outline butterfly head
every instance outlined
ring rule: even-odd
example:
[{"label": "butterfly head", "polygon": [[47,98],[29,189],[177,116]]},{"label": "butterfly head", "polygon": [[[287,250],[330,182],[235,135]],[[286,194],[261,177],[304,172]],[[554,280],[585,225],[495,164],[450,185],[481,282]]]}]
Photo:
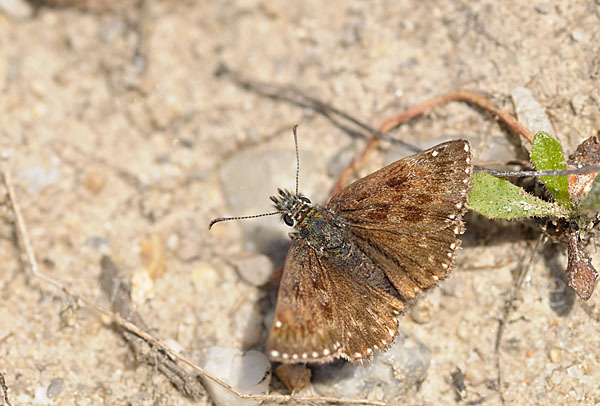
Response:
[{"label": "butterfly head", "polygon": [[284,189],[278,189],[278,195],[270,197],[277,211],[281,213],[283,222],[290,227],[295,227],[303,221],[306,216],[313,208],[310,200],[301,194],[296,194]]}]

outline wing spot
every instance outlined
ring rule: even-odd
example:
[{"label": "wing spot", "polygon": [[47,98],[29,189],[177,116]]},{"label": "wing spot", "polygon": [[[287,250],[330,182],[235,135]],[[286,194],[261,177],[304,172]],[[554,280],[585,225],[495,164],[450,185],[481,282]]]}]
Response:
[{"label": "wing spot", "polygon": [[445,269],[449,268],[448,267],[448,264],[444,263],[442,263],[442,267]]},{"label": "wing spot", "polygon": [[275,323],[275,327],[278,328],[280,328],[282,326],[282,322],[279,320],[278,319]]},{"label": "wing spot", "polygon": [[470,179],[466,178],[463,180],[463,184],[464,182],[465,184],[469,182],[469,180]]},{"label": "wing spot", "polygon": [[387,344],[387,341],[385,340],[381,340],[381,343],[384,348]]},{"label": "wing spot", "polygon": [[314,351],[312,353],[312,357],[315,358],[317,358],[319,356],[318,352]]},{"label": "wing spot", "polygon": [[336,342],[334,346],[334,347],[336,350],[341,347],[341,344],[338,342]]},{"label": "wing spot", "polygon": [[298,358],[298,354],[293,354],[292,357],[292,359],[297,360]]},{"label": "wing spot", "polygon": [[366,350],[368,354],[370,354],[374,351],[370,348],[369,348]]},{"label": "wing spot", "polygon": [[465,171],[466,174],[469,174],[471,170],[470,168],[466,168]]},{"label": "wing spot", "polygon": [[376,345],[375,344],[373,348],[376,350],[380,348]]},{"label": "wing spot", "polygon": [[301,355],[302,359],[306,359],[308,358],[308,354],[306,353],[304,353]]},{"label": "wing spot", "polygon": [[395,335],[395,331],[391,329],[388,329],[388,331],[389,335],[393,338]]},{"label": "wing spot", "polygon": [[456,208],[459,209],[461,209],[463,205],[460,201],[459,203],[456,204]]},{"label": "wing spot", "polygon": [[439,277],[437,275],[433,275],[433,279],[436,281],[439,281]]},{"label": "wing spot", "polygon": [[289,358],[289,354],[285,353],[282,353],[281,357],[286,360]]},{"label": "wing spot", "polygon": [[470,144],[466,143],[465,142],[464,147],[465,152],[469,152],[469,145]]},{"label": "wing spot", "polygon": [[413,288],[413,289],[415,293],[418,293],[420,290],[420,288],[416,286]]},{"label": "wing spot", "polygon": [[453,231],[454,231],[455,234],[459,234],[460,232],[460,230],[458,226],[456,227],[455,227]]},{"label": "wing spot", "polygon": [[452,252],[448,252],[447,255],[450,259],[453,255],[453,253]]},{"label": "wing spot", "polygon": [[440,153],[437,151],[433,151],[431,155],[434,157],[438,155]]},{"label": "wing spot", "polygon": [[450,249],[452,249],[452,250],[456,248],[456,244],[455,243],[451,243],[450,245]]},{"label": "wing spot", "polygon": [[279,352],[275,350],[272,350],[270,354],[271,356],[271,357],[275,358],[279,356]]},{"label": "wing spot", "polygon": [[452,214],[447,217],[451,220],[453,220],[457,217],[453,214]]},{"label": "wing spot", "polygon": [[470,163],[471,159],[470,157],[467,157],[466,160],[467,163]]},{"label": "wing spot", "polygon": [[363,356],[358,352],[357,351],[354,355],[355,358],[360,358]]},{"label": "wing spot", "polygon": [[330,350],[328,349],[324,349],[323,351],[323,355],[326,356],[328,356],[330,354]]}]

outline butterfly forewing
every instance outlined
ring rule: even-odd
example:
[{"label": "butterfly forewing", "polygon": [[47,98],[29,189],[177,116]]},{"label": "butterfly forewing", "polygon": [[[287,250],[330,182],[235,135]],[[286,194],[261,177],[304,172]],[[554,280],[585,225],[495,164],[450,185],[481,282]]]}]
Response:
[{"label": "butterfly forewing", "polygon": [[411,301],[422,290],[427,289],[446,277],[449,272],[460,240],[455,236],[463,231],[462,216],[466,210],[472,174],[471,149],[468,141],[458,140],[444,143],[416,155],[397,161],[378,171],[349,185],[332,198],[328,206],[337,212],[349,225],[349,231],[361,248],[384,272],[403,299]]},{"label": "butterfly forewing", "polygon": [[450,224],[461,221],[461,216],[466,210],[466,204],[472,176],[471,149],[468,141],[458,140],[444,143],[418,154],[397,161],[349,185],[332,198],[328,205],[350,223],[364,228],[384,230],[412,235],[431,233],[446,227]]}]

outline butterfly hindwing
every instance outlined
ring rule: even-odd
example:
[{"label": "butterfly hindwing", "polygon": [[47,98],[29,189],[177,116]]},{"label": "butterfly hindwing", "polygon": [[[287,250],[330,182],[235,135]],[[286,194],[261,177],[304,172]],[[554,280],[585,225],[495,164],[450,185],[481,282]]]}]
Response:
[{"label": "butterfly hindwing", "polygon": [[379,289],[372,287],[364,280],[355,277],[337,264],[317,255],[315,251],[301,240],[295,240],[290,250],[284,266],[284,272],[279,290],[276,310],[267,347],[267,351],[271,359],[282,362],[325,362],[339,356],[353,361],[369,359],[376,349],[386,349],[392,342],[398,330],[396,315],[403,311],[404,305],[399,299]]},{"label": "butterfly hindwing", "polygon": [[361,361],[370,359],[377,349],[384,350],[390,346],[398,331],[398,321],[396,316],[404,311],[404,302],[383,290],[373,286],[364,279],[350,272],[336,261],[329,263],[326,267],[336,287],[338,313],[340,318],[340,324],[343,328],[344,334],[340,356],[351,361]]},{"label": "butterfly hindwing", "polygon": [[333,359],[341,349],[341,343],[343,339],[343,333],[339,323],[338,309],[336,305],[336,297],[330,275],[321,265],[314,250],[301,240],[294,240],[285,261],[282,279],[280,283],[275,314],[267,346],[267,353],[271,359],[282,362],[304,362],[327,361]]}]

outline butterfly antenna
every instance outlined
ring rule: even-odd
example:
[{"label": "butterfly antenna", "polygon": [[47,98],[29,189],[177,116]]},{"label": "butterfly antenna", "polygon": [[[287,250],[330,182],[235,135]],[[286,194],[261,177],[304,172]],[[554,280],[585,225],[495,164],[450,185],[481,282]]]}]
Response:
[{"label": "butterfly antenna", "polygon": [[297,195],[299,194],[298,185],[300,164],[299,159],[299,152],[297,134],[297,129],[298,125],[296,123],[293,128],[293,133],[295,145],[296,159],[296,173],[295,182],[296,180],[295,194]]},{"label": "butterfly antenna", "polygon": [[222,217],[213,219],[209,224],[209,230],[210,230],[212,226],[216,223],[224,221],[249,219],[268,216],[279,214],[281,213],[279,212],[273,212],[269,213],[266,213],[254,215],[247,216],[229,217]]}]

